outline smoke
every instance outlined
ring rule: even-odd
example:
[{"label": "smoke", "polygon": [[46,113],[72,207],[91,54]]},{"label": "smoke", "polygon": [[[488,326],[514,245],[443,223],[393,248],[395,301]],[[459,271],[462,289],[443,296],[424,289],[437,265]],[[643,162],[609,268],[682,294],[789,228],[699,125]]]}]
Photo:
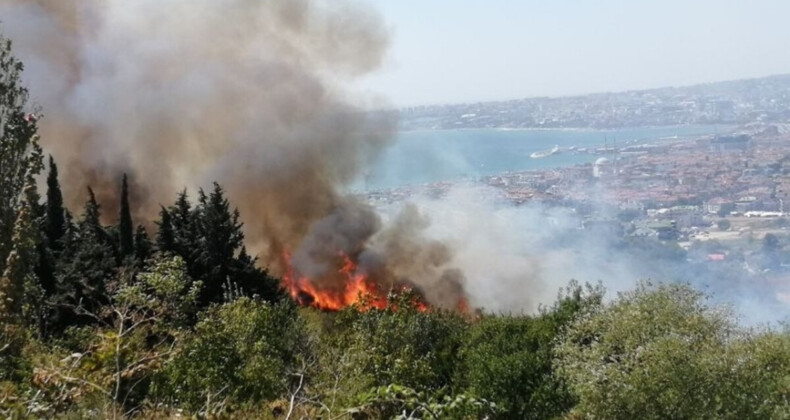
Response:
[{"label": "smoke", "polygon": [[[451,250],[447,264],[463,273],[462,285],[471,306],[495,313],[535,313],[540,307],[554,303],[558,292],[572,279],[584,283],[603,284],[609,299],[616,297],[618,293],[633,289],[639,280],[687,283],[707,294],[712,304],[729,306],[745,325],[790,321],[786,284],[768,284],[758,276],[750,276],[738,266],[698,263],[695,255],[675,252],[672,244],[662,244],[654,239],[632,242],[614,230],[583,228],[583,217],[570,208],[553,206],[535,201],[522,205],[515,205],[500,199],[501,190],[483,186],[457,185],[441,198],[418,196],[404,202],[387,205],[381,209],[385,225],[392,223],[407,209],[419,209],[419,215],[423,219],[422,242],[434,241]],[[596,212],[603,218],[614,218],[615,214],[602,204]],[[606,189],[600,188],[601,197],[606,197]]]},{"label": "smoke", "polygon": [[610,239],[596,235],[587,235],[581,229],[581,219],[569,209],[550,207],[537,203],[519,206],[501,202],[497,189],[479,186],[457,186],[440,198],[416,197],[405,203],[398,203],[382,208],[385,220],[398,219],[406,208],[419,213],[423,221],[423,236],[453,251],[447,253],[447,265],[458,269],[464,276],[462,282],[471,305],[492,312],[521,313],[534,313],[543,305],[549,305],[555,301],[559,290],[567,285],[571,279],[589,283],[605,282],[607,289],[613,293],[631,288],[639,277],[625,258],[612,258]]},{"label": "smoke", "polygon": [[72,209],[82,204],[84,187],[91,184],[105,208],[105,217],[114,218],[120,175],[129,173],[137,221],[152,221],[159,204],[172,202],[175,192],[219,182],[242,213],[248,242],[274,274],[284,275],[283,255],[290,252],[295,270],[329,290],[341,291],[348,277],[337,274],[342,254],[358,262],[358,270],[376,281],[381,290],[397,284],[414,284],[433,305],[451,308],[465,295],[472,305],[496,312],[533,312],[540,306],[554,301],[557,291],[571,279],[593,282],[603,281],[611,292],[629,289],[638,278],[691,280],[745,309],[757,320],[787,316],[786,306],[767,305],[765,297],[752,295],[745,282],[723,284],[708,271],[691,274],[685,262],[669,262],[616,247],[616,238],[580,230],[581,220],[571,211],[533,204],[519,207],[496,204],[491,190],[459,188],[440,200],[424,198],[378,210],[342,191],[388,146],[396,124],[391,115],[360,112],[349,99],[347,84],[379,67],[387,48],[387,34],[375,14],[343,0],[135,0],[0,0],[3,32],[15,42],[15,51],[26,65],[25,74],[34,101],[46,111],[41,123],[44,145],[59,161],[65,194]]},{"label": "smoke", "polygon": [[247,242],[275,274],[286,274],[285,255],[291,255],[295,271],[319,284],[320,289],[341,291],[347,278],[338,274],[342,254],[360,261],[359,268],[385,290],[396,284],[412,284],[439,306],[451,307],[463,296],[461,274],[447,266],[451,252],[441,244],[423,240],[419,232],[426,227],[407,210],[393,226],[384,228],[374,208],[341,192],[388,145],[396,125],[392,114],[363,112],[350,103],[346,85],[380,66],[388,42],[379,17],[347,1],[293,0],[134,0],[0,0],[3,29],[27,67],[26,74],[34,100],[45,109],[42,131],[45,146],[61,164],[64,188],[72,209],[83,200],[84,186],[91,185],[105,209],[105,218],[115,218],[119,176],[129,173],[135,217],[151,223],[160,204],[172,202],[175,192],[219,181],[244,218]]}]

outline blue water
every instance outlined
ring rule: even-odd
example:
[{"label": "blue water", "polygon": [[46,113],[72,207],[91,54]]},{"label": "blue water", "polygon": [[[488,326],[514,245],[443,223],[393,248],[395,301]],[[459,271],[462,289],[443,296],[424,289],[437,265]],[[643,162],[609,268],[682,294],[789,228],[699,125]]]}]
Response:
[{"label": "blue water", "polygon": [[394,142],[367,171],[364,177],[353,185],[353,189],[379,189],[441,181],[471,178],[511,171],[517,171],[569,166],[595,161],[598,155],[562,153],[539,159],[529,158],[533,152],[548,150],[557,145],[563,148],[573,146],[591,148],[602,148],[606,140],[610,147],[614,141],[619,147],[631,142],[641,143],[674,136],[688,137],[727,132],[729,127],[712,125],[661,127],[614,130],[505,130],[491,129],[416,131],[398,133]]}]

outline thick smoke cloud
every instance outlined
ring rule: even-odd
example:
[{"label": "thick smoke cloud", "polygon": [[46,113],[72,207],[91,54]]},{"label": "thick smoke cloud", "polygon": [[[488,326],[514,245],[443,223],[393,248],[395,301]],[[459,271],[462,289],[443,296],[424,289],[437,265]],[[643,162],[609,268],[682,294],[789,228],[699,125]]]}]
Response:
[{"label": "thick smoke cloud", "polygon": [[[158,204],[172,202],[175,192],[219,182],[243,214],[248,241],[275,274],[284,274],[282,255],[290,251],[299,273],[324,280],[327,288],[343,288],[334,278],[339,252],[370,262],[360,267],[384,284],[405,280],[418,286],[436,283],[450,272],[438,268],[450,258],[432,254],[412,262],[403,257],[394,262],[368,248],[370,239],[382,228],[374,209],[339,192],[389,143],[396,124],[390,115],[360,112],[346,100],[345,84],[377,68],[387,47],[387,34],[377,16],[346,1],[260,0],[1,0],[0,9],[5,34],[15,42],[16,51],[27,64],[26,74],[34,99],[46,111],[42,129],[45,145],[61,164],[66,196],[71,198],[72,209],[81,203],[85,185],[92,186],[111,218],[121,172],[131,175],[138,220],[153,220]],[[402,234],[386,234],[386,250],[405,249]],[[442,249],[438,244],[422,244],[412,237],[409,244],[421,250]]]}]

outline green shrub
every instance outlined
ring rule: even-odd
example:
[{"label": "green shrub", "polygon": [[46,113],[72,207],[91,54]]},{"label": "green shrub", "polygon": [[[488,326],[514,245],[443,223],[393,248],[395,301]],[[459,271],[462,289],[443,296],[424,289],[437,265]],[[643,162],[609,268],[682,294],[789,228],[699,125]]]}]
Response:
[{"label": "green shrub", "polygon": [[493,414],[493,418],[550,419],[563,414],[573,406],[574,400],[561,380],[554,375],[552,368],[553,348],[557,336],[565,326],[571,322],[579,311],[589,306],[599,304],[603,289],[583,288],[574,283],[559,298],[556,304],[536,316],[489,315],[484,317],[470,327],[461,350],[461,362],[458,369],[458,382],[469,394],[497,403],[497,413]]},{"label": "green shrub", "polygon": [[359,368],[362,374],[369,379],[369,386],[384,386],[395,384],[412,388],[418,391],[436,390],[451,385],[458,360],[458,353],[466,321],[456,313],[443,311],[433,311],[423,312],[411,304],[410,294],[404,294],[391,301],[389,307],[383,310],[372,310],[359,313],[350,325],[349,349],[359,356]]},{"label": "green shrub", "polygon": [[576,412],[588,418],[627,419],[668,419],[743,419],[786,418],[790,386],[790,343],[786,334],[742,332],[736,329],[728,311],[706,306],[700,293],[684,285],[658,285],[641,284],[635,291],[625,293],[609,306],[592,309],[569,328],[556,352],[556,368],[579,400]]},{"label": "green shrub", "polygon": [[289,369],[296,356],[294,352],[303,338],[301,322],[293,303],[287,302],[274,304],[247,298],[241,298],[235,301],[211,308],[202,314],[193,334],[187,337],[182,347],[174,359],[164,370],[155,383],[154,390],[158,398],[172,404],[180,404],[187,409],[210,411],[218,407],[260,402],[277,398],[285,393],[289,377]]}]

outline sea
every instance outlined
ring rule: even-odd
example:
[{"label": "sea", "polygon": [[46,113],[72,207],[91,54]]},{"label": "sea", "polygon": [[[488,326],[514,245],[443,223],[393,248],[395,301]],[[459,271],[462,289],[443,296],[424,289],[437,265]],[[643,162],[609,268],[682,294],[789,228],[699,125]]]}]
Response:
[{"label": "sea", "polygon": [[[573,154],[566,151],[570,147],[594,149],[605,147],[633,145],[719,134],[729,132],[733,127],[720,125],[688,125],[682,126],[635,128],[610,130],[574,129],[478,129],[407,131],[397,133],[392,143],[351,187],[355,190],[377,190],[444,181],[475,180],[483,176],[513,171],[521,171],[563,167],[592,162],[600,156],[588,153]],[[529,158],[532,153],[553,149],[555,145],[565,152],[537,159]]]}]

